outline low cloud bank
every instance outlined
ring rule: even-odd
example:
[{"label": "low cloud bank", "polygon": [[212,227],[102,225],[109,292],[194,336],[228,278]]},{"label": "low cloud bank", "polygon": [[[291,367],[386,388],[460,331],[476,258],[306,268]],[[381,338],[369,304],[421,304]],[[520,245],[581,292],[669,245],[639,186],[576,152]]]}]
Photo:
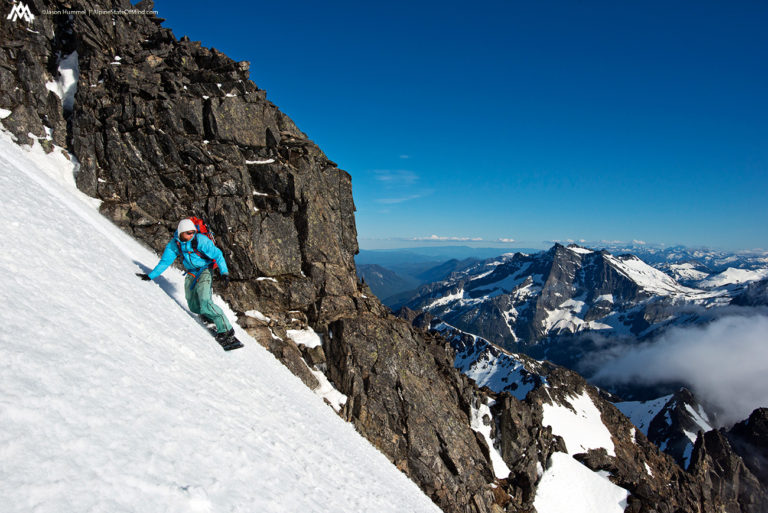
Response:
[{"label": "low cloud bank", "polygon": [[719,425],[728,425],[746,418],[757,407],[768,407],[768,315],[764,310],[746,309],[742,315],[730,313],[703,326],[672,328],[653,341],[631,346],[613,346],[591,363],[598,369],[590,379],[594,382],[604,384],[636,384],[648,385],[685,382],[699,399],[720,411]]}]

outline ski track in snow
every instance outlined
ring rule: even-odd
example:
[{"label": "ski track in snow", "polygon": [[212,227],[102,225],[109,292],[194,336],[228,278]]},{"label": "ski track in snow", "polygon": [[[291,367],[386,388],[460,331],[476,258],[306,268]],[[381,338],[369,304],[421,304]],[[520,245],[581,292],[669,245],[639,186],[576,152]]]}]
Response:
[{"label": "ski track in snow", "polygon": [[[232,322],[246,348],[226,354],[185,307],[182,272],[170,268],[156,284],[139,280],[133,273],[150,270],[159,258],[97,213],[90,200],[73,188],[72,165],[57,153],[45,156],[40,146],[19,148],[4,130],[0,135],[0,198],[5,218],[0,266],[6,281],[0,292],[5,307],[0,312],[0,463],[0,494],[3,512],[237,512],[440,511],[419,489],[263,348]],[[232,311],[217,297],[231,321],[235,321]]]}]

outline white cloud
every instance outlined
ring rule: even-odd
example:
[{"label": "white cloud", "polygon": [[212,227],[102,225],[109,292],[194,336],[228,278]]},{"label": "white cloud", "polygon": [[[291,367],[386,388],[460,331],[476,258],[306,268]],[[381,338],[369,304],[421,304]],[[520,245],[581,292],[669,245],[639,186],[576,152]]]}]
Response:
[{"label": "white cloud", "polygon": [[387,186],[406,186],[415,184],[419,180],[419,176],[412,171],[406,170],[374,170],[373,172],[376,180],[383,183]]},{"label": "white cloud", "polygon": [[516,240],[512,238],[501,238],[497,239],[497,242],[504,243],[512,243],[516,242]]},{"label": "white cloud", "polygon": [[423,195],[417,194],[413,195],[399,197],[389,198],[381,198],[374,200],[378,203],[387,204],[395,204],[420,198]]},{"label": "white cloud", "polygon": [[603,365],[593,378],[597,383],[636,383],[650,385],[661,383],[686,383],[700,399],[722,411],[721,424],[729,424],[746,418],[755,408],[768,406],[768,315],[750,310],[751,315],[738,315],[730,314],[703,326],[670,329],[655,341],[644,343],[622,350]]},{"label": "white cloud", "polygon": [[415,237],[408,240],[421,241],[481,241],[484,239],[480,237],[466,237],[444,236],[439,236],[434,234],[427,237]]}]

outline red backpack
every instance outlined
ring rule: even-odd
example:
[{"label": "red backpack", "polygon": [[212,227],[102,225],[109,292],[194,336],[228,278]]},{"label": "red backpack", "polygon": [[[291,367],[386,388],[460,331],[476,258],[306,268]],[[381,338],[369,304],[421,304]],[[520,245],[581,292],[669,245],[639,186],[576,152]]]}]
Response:
[{"label": "red backpack", "polygon": [[[187,218],[192,221],[197,229],[197,233],[192,240],[192,247],[194,252],[199,256],[212,262],[211,269],[218,269],[217,263],[207,255],[198,250],[198,241],[197,237],[200,233],[210,239],[215,245],[216,243],[213,232],[208,228],[204,220],[194,216]],[[177,244],[180,253],[182,253],[181,244],[177,239]]]}]

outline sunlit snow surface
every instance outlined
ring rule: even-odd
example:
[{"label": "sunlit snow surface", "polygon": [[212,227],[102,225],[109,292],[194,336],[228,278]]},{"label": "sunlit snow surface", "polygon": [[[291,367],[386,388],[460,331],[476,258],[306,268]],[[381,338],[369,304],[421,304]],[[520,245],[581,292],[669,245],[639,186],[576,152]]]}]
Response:
[{"label": "sunlit snow surface", "polygon": [[609,456],[616,456],[610,433],[602,421],[600,412],[585,390],[579,396],[569,396],[568,401],[573,409],[565,405],[555,404],[543,404],[543,426],[551,426],[553,434],[561,436],[564,440],[569,454],[576,454],[585,452],[590,449],[605,448]]},{"label": "sunlit snow surface", "polygon": [[636,257],[630,256],[625,258],[621,258],[610,255],[605,255],[606,259],[613,264],[615,268],[622,272],[630,279],[636,283],[645,290],[662,296],[673,295],[695,294],[700,291],[682,286],[669,276],[662,272],[652,267]]},{"label": "sunlit snow surface", "polygon": [[675,279],[679,280],[701,280],[707,277],[707,273],[696,269],[693,264],[687,262],[680,264],[672,264],[669,268]]},{"label": "sunlit snow surface", "polygon": [[315,331],[310,328],[299,330],[287,330],[287,336],[291,339],[298,345],[303,345],[309,348],[314,348],[322,345],[322,341],[319,335]]},{"label": "sunlit snow surface", "polygon": [[[183,299],[182,273],[170,268],[156,284],[139,280],[133,273],[149,270],[159,259],[98,214],[90,201],[72,189],[72,166],[57,152],[45,157],[37,143],[32,152],[18,148],[4,131],[0,135],[0,203],[4,211],[0,268],[3,276],[0,342],[0,493],[2,512],[240,512],[439,511],[419,489],[254,340],[235,327],[246,347],[227,354],[188,312]],[[233,312],[217,299],[235,326]]]},{"label": "sunlit snow surface", "polygon": [[492,431],[491,423],[494,422],[490,407],[495,403],[491,400],[490,404],[482,403],[476,407],[472,406],[470,419],[472,429],[483,436],[489,448],[489,453],[495,476],[500,479],[506,479],[511,472],[494,443],[494,440],[491,435]]},{"label": "sunlit snow surface", "polygon": [[608,478],[592,471],[565,453],[556,452],[551,455],[549,465],[539,483],[533,505],[538,513],[622,513],[627,505],[628,491],[610,482]]},{"label": "sunlit snow surface", "polygon": [[73,107],[79,79],[79,67],[78,52],[74,51],[61,59],[58,68],[58,78],[45,84],[46,88],[54,93],[61,99],[64,110],[71,111]]},{"label": "sunlit snow surface", "polygon": [[575,246],[569,246],[568,249],[573,252],[579,254],[590,254],[594,252],[595,251],[586,248]]}]

